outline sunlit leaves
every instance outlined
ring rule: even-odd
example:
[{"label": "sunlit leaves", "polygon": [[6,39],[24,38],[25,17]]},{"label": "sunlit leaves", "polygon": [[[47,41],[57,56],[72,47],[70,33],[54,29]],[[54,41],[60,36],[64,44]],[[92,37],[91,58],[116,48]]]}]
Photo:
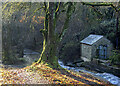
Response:
[{"label": "sunlit leaves", "polygon": [[[34,67],[33,65],[31,66],[25,67],[27,68],[18,69],[4,70],[3,75],[3,83],[6,84],[4,83],[9,84],[26,84],[24,83],[33,84],[43,83],[46,84],[44,83],[59,84],[71,84],[75,85],[80,84],[87,84],[84,82],[80,81],[73,78],[69,75],[68,74],[68,73],[63,74],[60,70],[56,70],[51,68],[45,64],[41,63],[43,64],[34,64]],[[94,77],[86,73],[85,75],[88,76],[93,77],[93,79],[88,78],[83,76],[80,74],[75,73],[71,71],[67,71],[71,74],[82,79],[97,83],[98,84],[105,84],[105,82],[101,82],[96,80],[95,78],[94,80]]]},{"label": "sunlit leaves", "polygon": [[[30,20],[27,19],[30,19],[34,16],[38,16],[42,15],[43,11],[44,10],[40,10],[44,8],[41,7],[43,6],[42,3],[38,3],[37,1],[37,3],[27,2],[5,2],[7,3],[3,2],[2,7],[2,17],[5,19],[10,19],[10,17],[12,17],[14,15],[18,15],[22,17],[22,19],[18,21],[23,22],[23,20],[26,22]],[[38,9],[36,12],[36,7]],[[25,19],[23,19],[23,16],[24,16]]]},{"label": "sunlit leaves", "polygon": [[[44,22],[44,17],[42,16],[33,16],[32,19],[32,23],[40,24]],[[21,22],[25,22],[26,18],[25,14],[24,17],[23,15],[19,21],[19,22],[23,23]]]}]

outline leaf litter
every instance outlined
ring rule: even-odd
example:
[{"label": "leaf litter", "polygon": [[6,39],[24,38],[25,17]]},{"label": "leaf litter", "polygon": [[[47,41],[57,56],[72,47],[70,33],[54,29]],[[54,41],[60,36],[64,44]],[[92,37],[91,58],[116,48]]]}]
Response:
[{"label": "leaf litter", "polygon": [[35,65],[33,67],[33,65],[25,67],[26,68],[14,68],[8,69],[10,68],[6,69],[1,69],[2,71],[2,82],[0,82],[2,84],[73,84],[75,85],[80,84],[89,85],[93,84],[97,84],[106,85],[111,83],[104,81],[103,81],[89,74],[85,73],[78,73],[68,70],[64,69],[64,70],[62,69],[58,70],[50,68],[50,67],[45,64],[37,64]]}]

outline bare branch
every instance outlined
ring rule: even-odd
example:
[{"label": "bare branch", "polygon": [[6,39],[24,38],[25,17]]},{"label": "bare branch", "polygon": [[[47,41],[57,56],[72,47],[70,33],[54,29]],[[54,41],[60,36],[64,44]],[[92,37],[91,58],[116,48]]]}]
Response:
[{"label": "bare branch", "polygon": [[94,10],[96,12],[103,17],[103,14],[93,6],[92,7]]},{"label": "bare branch", "polygon": [[39,10],[44,8],[44,6],[39,8],[38,8],[34,11],[32,15],[33,15]]},{"label": "bare branch", "polygon": [[56,8],[55,13],[57,13],[58,12],[60,8],[60,3],[62,2],[59,2],[57,9]]},{"label": "bare branch", "polygon": [[59,38],[61,41],[62,37],[66,31],[69,25],[69,21],[71,16],[74,11],[74,4],[71,2],[67,3],[68,5],[67,11],[66,15],[67,17],[64,24],[63,28],[59,36]]},{"label": "bare branch", "polygon": [[87,5],[94,6],[111,6],[113,4],[109,3],[90,3],[82,2],[83,5]]},{"label": "bare branch", "polygon": [[117,8],[111,3],[90,3],[82,2],[83,5],[96,6],[110,6],[117,12],[118,12]]}]

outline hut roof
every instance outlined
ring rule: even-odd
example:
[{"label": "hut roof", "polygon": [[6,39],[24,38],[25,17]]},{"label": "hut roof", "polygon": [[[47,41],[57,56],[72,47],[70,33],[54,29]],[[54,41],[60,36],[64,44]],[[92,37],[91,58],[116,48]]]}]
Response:
[{"label": "hut roof", "polygon": [[92,34],[90,35],[81,41],[81,43],[92,45],[93,44],[104,36],[100,35],[94,35]]}]

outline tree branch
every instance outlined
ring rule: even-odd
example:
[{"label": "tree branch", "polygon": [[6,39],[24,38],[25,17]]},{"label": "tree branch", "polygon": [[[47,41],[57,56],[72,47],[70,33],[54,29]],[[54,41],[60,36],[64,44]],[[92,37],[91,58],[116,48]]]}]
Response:
[{"label": "tree branch", "polygon": [[117,12],[120,11],[112,4],[111,3],[111,7]]},{"label": "tree branch", "polygon": [[111,6],[113,4],[109,3],[98,3],[100,4],[96,3],[98,4],[94,3],[90,3],[82,2],[83,5],[87,5],[94,6]]},{"label": "tree branch", "polygon": [[61,1],[60,3],[59,1],[59,3],[56,10],[55,11],[56,14],[59,10]]},{"label": "tree branch", "polygon": [[95,12],[96,12],[103,17],[103,14],[99,11],[93,6],[92,6]]},{"label": "tree branch", "polygon": [[118,12],[117,8],[111,3],[96,3],[98,4],[94,3],[90,3],[82,2],[83,5],[96,6],[110,6],[117,12]]},{"label": "tree branch", "polygon": [[68,5],[67,11],[66,15],[67,17],[64,24],[63,28],[59,36],[59,38],[61,41],[62,37],[66,31],[68,27],[70,18],[75,9],[74,8],[74,4],[71,2],[67,3]]},{"label": "tree branch", "polygon": [[44,9],[46,13],[47,7],[46,2],[44,2]]},{"label": "tree branch", "polygon": [[44,7],[37,8],[33,13],[34,16],[34,12],[35,13],[39,10],[45,7],[43,6]]}]

